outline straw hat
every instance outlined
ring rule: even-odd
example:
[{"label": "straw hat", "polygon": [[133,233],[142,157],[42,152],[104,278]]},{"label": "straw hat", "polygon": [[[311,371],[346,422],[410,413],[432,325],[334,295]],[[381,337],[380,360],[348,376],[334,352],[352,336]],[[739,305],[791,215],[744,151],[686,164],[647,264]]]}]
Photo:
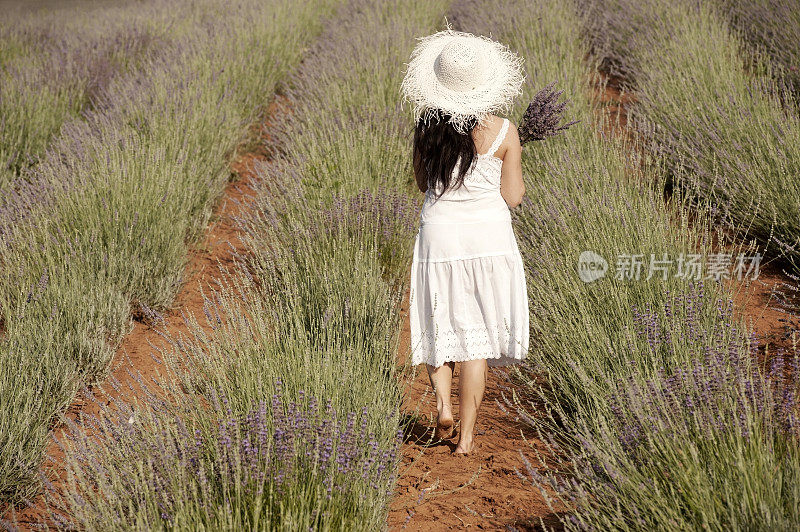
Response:
[{"label": "straw hat", "polygon": [[423,120],[427,123],[439,110],[452,116],[451,122],[457,131],[466,133],[469,120],[474,117],[483,125],[488,115],[500,111],[508,113],[514,98],[520,94],[524,77],[521,58],[505,46],[486,37],[455,31],[448,27],[446,30],[421,38],[412,53],[401,87],[404,100],[412,103],[415,121]]}]

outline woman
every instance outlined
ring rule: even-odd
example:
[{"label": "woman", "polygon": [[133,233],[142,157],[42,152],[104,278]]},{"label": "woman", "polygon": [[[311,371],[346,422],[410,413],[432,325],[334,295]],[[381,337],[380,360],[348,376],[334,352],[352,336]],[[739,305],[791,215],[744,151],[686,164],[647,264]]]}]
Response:
[{"label": "woman", "polygon": [[402,87],[405,99],[413,102],[416,121],[413,151],[413,164],[417,185],[425,195],[412,263],[410,317],[413,365],[425,363],[438,405],[436,436],[445,440],[454,436],[454,424],[451,406],[451,384],[455,362],[460,362],[460,432],[455,454],[468,454],[474,450],[474,426],[485,387],[487,366],[503,366],[521,362],[527,353],[529,328],[526,287],[523,265],[512,228],[510,209],[519,205],[525,192],[521,167],[521,147],[516,126],[492,113],[509,109],[523,82],[521,59],[504,46],[489,39],[447,29],[422,39],[412,53]]}]

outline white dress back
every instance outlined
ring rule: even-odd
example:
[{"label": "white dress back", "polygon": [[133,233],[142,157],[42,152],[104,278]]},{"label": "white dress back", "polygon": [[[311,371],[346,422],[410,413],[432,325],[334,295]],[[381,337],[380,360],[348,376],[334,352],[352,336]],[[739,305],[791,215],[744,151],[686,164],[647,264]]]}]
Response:
[{"label": "white dress back", "polygon": [[527,355],[529,322],[524,268],[511,223],[510,212],[500,193],[502,160],[493,156],[504,139],[509,126],[508,120],[504,119],[501,129],[487,153],[478,155],[460,187],[445,191],[437,200],[432,191],[428,191],[420,215],[420,228],[416,239],[412,264],[410,317],[413,364],[427,363],[438,367],[446,362],[487,358],[489,365],[497,366],[520,362]]}]

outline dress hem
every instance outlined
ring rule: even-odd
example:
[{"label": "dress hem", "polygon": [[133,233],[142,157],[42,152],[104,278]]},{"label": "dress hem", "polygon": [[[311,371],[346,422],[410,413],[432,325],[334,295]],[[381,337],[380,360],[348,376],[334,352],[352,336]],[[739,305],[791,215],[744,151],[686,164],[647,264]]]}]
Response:
[{"label": "dress hem", "polygon": [[412,366],[416,366],[422,364],[428,364],[437,368],[449,362],[462,362],[482,359],[486,359],[489,366],[494,367],[504,367],[522,364],[526,359],[525,355],[519,358],[501,354],[502,355],[488,355],[466,356],[459,355],[451,356],[446,356],[439,360],[432,361],[425,359],[414,359],[412,356]]}]

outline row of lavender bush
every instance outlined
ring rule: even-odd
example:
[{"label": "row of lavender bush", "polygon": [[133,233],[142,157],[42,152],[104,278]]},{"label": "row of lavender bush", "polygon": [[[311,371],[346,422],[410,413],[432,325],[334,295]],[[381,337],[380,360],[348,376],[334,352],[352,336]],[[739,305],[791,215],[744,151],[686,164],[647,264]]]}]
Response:
[{"label": "row of lavender bush", "polygon": [[[520,208],[514,211],[515,225],[531,292],[540,295],[530,301],[534,368],[554,375],[553,389],[574,399],[569,409],[582,417],[609,411],[602,396],[595,395],[602,382],[587,384],[592,361],[608,352],[605,362],[607,370],[653,372],[666,362],[673,366],[693,358],[691,350],[684,350],[684,360],[662,360],[657,354],[631,359],[613,356],[613,347],[627,343],[635,308],[659,308],[667,299],[667,291],[677,294],[689,291],[687,281],[676,276],[675,265],[665,280],[659,273],[647,282],[647,266],[639,280],[624,278],[616,257],[635,254],[675,257],[693,252],[708,253],[711,235],[704,235],[701,213],[698,225],[690,225],[686,208],[678,203],[665,208],[657,183],[663,181],[663,168],[658,160],[642,157],[624,136],[609,136],[603,132],[611,118],[595,113],[600,105],[591,92],[592,83],[601,83],[591,68],[581,61],[582,41],[569,27],[576,19],[569,6],[534,10],[535,14],[510,24],[495,17],[480,17],[477,2],[459,2],[454,21],[462,28],[498,37],[523,55],[530,82],[518,102],[515,117],[541,87],[555,80],[570,101],[566,118],[582,120],[563,135],[527,146],[523,163],[528,193]],[[581,282],[577,270],[578,256],[584,251],[593,251],[609,261],[607,275],[592,283]],[[698,315],[711,326],[716,318],[716,307],[702,304]],[[502,13],[520,7],[516,0],[505,0],[494,3]],[[721,288],[708,288],[715,295],[725,294]]]},{"label": "row of lavender bush", "polygon": [[774,69],[767,57],[757,56],[749,59],[738,33],[729,27],[712,4],[687,1],[679,2],[615,0],[611,2],[584,2],[586,26],[594,54],[614,73],[622,77],[624,87],[636,91],[636,101],[629,110],[629,117],[649,144],[648,148],[668,160],[672,169],[683,168],[688,171],[674,177],[673,184],[679,184],[692,195],[715,205],[722,220],[738,228],[743,238],[756,238],[772,255],[785,255],[797,269],[800,250],[800,186],[796,177],[800,171],[800,113],[792,100],[781,97],[780,83],[773,80]]},{"label": "row of lavender bush", "polygon": [[67,120],[79,118],[81,112],[104,103],[106,88],[114,77],[137,69],[148,58],[162,51],[188,31],[196,30],[199,20],[189,4],[151,0],[143,3],[114,5],[84,5],[79,8],[83,16],[76,16],[67,9],[38,10],[21,14],[8,9],[0,26],[0,190],[9,186],[42,156],[51,140]]},{"label": "row of lavender bush", "polygon": [[750,53],[756,56],[753,67],[758,68],[758,56],[766,55],[776,67],[776,77],[786,83],[788,90],[794,99],[795,105],[800,105],[800,8],[794,0],[716,0],[715,3],[719,12],[740,35],[747,44]]},{"label": "row of lavender bush", "polygon": [[180,11],[191,17],[193,28],[154,56],[142,59],[139,70],[109,80],[99,101],[81,117],[66,122],[36,165],[0,201],[0,309],[3,329],[0,341],[0,480],[0,498],[13,501],[30,495],[36,488],[36,473],[48,441],[48,431],[57,414],[69,405],[82,382],[98,378],[105,372],[121,339],[131,327],[131,313],[145,306],[163,310],[170,305],[182,280],[188,248],[207,224],[213,205],[229,178],[228,163],[259,108],[267,104],[277,82],[302,55],[306,41],[319,28],[320,3],[262,2],[244,0],[224,5],[214,2],[189,2]]},{"label": "row of lavender bush", "polygon": [[[584,64],[586,46],[579,34],[582,20],[570,5],[499,0],[492,2],[460,2],[455,19],[461,28],[495,35],[525,56],[527,71],[538,87],[557,80],[571,99],[569,119],[582,118],[582,127],[573,126],[564,136],[527,148],[523,162],[528,198],[515,214],[515,228],[527,267],[532,327],[531,365],[520,374],[518,413],[538,430],[552,452],[537,464],[526,463],[530,480],[545,494],[560,523],[568,530],[738,530],[795,528],[800,520],[796,480],[800,474],[796,408],[797,386],[783,387],[779,368],[766,375],[753,364],[752,341],[742,329],[740,318],[733,313],[730,289],[709,278],[696,283],[677,276],[674,263],[666,279],[658,272],[648,281],[646,266],[640,279],[617,279],[619,254],[677,258],[681,252],[710,255],[708,206],[698,206],[697,218],[690,223],[688,204],[676,200],[665,206],[661,192],[669,169],[689,179],[687,168],[671,168],[660,159],[649,157],[632,133],[609,139],[601,102],[589,97],[597,64]],[[576,267],[579,255],[588,250],[607,258],[610,270],[607,276],[589,284],[580,281]],[[512,19],[498,14],[517,13]]]},{"label": "row of lavender bush", "polygon": [[[240,223],[248,250],[223,288],[209,292],[205,317],[188,319],[189,335],[169,336],[173,348],[160,354],[174,380],[166,381],[169,399],[118,410],[108,423],[99,422],[99,443],[84,443],[77,435],[66,447],[70,485],[65,497],[53,489],[51,499],[55,512],[65,514],[64,521],[83,529],[347,530],[384,529],[399,458],[401,385],[397,368],[399,308],[406,281],[418,206],[405,192],[412,186],[408,149],[411,121],[398,107],[402,60],[407,58],[416,37],[435,30],[447,3],[418,0],[359,0],[340,7],[285,87],[286,102],[270,119],[269,161],[257,167],[256,193]],[[124,463],[122,475],[113,464]]]}]

